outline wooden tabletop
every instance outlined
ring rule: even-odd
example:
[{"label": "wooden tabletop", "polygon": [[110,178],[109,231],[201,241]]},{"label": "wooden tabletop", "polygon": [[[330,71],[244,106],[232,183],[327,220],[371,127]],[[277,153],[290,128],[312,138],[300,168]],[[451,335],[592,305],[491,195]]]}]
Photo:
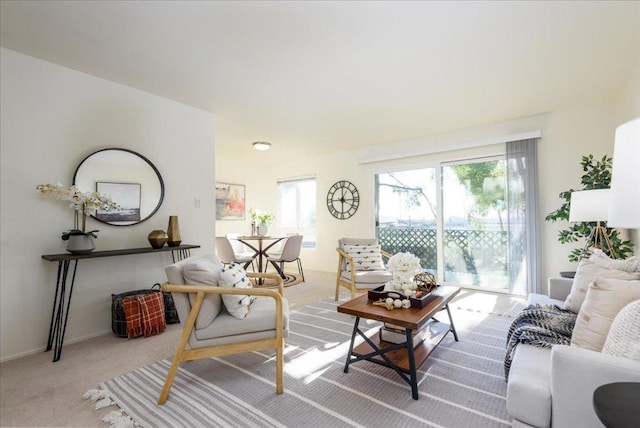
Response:
[{"label": "wooden tabletop", "polygon": [[460,292],[460,288],[451,286],[442,286],[433,292],[437,297],[431,301],[424,308],[414,308],[387,310],[386,307],[373,305],[368,299],[367,293],[361,296],[342,304],[337,307],[338,312],[358,317],[376,320],[393,324],[414,330],[417,330],[442,309]]}]

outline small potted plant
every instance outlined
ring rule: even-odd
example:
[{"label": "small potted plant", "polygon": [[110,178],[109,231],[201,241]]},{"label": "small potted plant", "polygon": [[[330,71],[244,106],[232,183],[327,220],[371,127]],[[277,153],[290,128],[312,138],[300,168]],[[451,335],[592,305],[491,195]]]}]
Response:
[{"label": "small potted plant", "polygon": [[256,226],[256,233],[261,236],[265,236],[268,232],[268,228],[274,219],[275,217],[273,214],[251,208],[250,215],[252,220]]},{"label": "small potted plant", "polygon": [[63,241],[68,241],[67,247],[67,251],[76,254],[86,254],[91,252],[95,247],[94,238],[98,238],[96,234],[99,230],[94,230],[86,231],[86,223],[87,215],[94,214],[97,210],[106,211],[112,211],[117,210],[121,207],[107,195],[96,192],[81,192],[76,185],[65,187],[60,184],[45,183],[35,187],[41,194],[50,196],[56,199],[70,202],[70,208],[74,209],[74,228],[63,232],[61,237]]}]

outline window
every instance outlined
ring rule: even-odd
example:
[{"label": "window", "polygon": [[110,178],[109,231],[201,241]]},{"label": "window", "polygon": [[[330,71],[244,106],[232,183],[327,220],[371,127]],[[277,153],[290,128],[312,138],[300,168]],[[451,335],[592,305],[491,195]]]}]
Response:
[{"label": "window", "polygon": [[278,182],[279,192],[279,226],[280,232],[284,234],[291,233],[298,233],[304,235],[302,246],[305,248],[316,248],[316,183],[315,178],[300,179],[283,181]]}]

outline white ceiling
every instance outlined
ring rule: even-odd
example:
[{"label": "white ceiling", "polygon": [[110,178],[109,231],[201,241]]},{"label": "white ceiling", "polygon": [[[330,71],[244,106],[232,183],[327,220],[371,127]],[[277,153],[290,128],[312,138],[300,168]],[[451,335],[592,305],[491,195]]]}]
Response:
[{"label": "white ceiling", "polygon": [[[375,145],[546,112],[571,105],[615,98],[632,73],[640,71],[640,2],[351,2],[271,1],[249,2],[168,1],[1,1],[0,41],[4,47],[210,111],[215,119],[218,154],[273,159],[304,152],[313,154]],[[271,151],[257,154],[249,145],[256,140],[269,141],[274,145]]]}]

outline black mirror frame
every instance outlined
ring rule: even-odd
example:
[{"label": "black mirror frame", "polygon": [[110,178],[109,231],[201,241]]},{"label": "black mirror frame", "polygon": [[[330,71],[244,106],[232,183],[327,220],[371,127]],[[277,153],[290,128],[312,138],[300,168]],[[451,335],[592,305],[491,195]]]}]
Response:
[{"label": "black mirror frame", "polygon": [[121,227],[133,226],[141,223],[152,217],[158,210],[162,204],[164,197],[165,188],[164,186],[164,182],[160,173],[156,166],[146,157],[132,150],[124,148],[112,147],[114,148],[107,148],[98,150],[85,157],[78,165],[73,176],[73,184],[76,184],[76,178],[79,170],[83,163],[88,160],[92,156],[102,152],[116,150],[126,152],[136,156],[145,161],[154,171],[159,181],[160,187],[160,196],[156,206],[151,213],[139,221],[131,224],[113,224],[99,219],[93,215],[90,216],[98,222],[112,226]]}]

